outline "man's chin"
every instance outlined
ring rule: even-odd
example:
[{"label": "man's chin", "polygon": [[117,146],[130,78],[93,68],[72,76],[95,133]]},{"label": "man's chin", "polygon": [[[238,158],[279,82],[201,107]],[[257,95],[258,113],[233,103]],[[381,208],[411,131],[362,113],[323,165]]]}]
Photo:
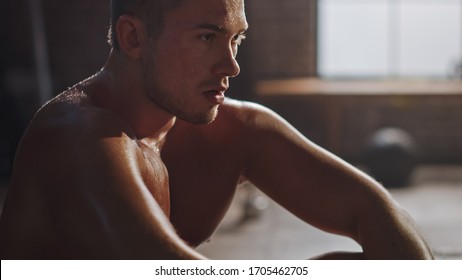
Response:
[{"label": "man's chin", "polygon": [[176,117],[186,122],[197,125],[206,125],[212,123],[216,118],[218,114],[218,106],[214,106],[214,108],[208,112],[200,114],[193,114],[195,115],[189,114],[188,115],[182,114],[177,114]]}]

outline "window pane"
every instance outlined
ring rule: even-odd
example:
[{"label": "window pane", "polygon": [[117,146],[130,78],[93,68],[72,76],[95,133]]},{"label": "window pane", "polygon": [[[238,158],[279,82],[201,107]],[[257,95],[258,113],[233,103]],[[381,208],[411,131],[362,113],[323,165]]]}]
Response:
[{"label": "window pane", "polygon": [[388,44],[386,19],[387,20],[386,0],[380,1],[321,1],[320,6],[319,55],[319,72],[321,76],[330,77],[378,76],[386,75],[388,69],[387,60],[387,50]]},{"label": "window pane", "polygon": [[388,78],[392,77],[445,78],[454,76],[457,65],[462,63],[462,0],[319,0],[319,12],[318,71],[320,76],[330,78],[362,78],[379,77]]},{"label": "window pane", "polygon": [[399,59],[400,62],[398,75],[405,76],[438,77],[441,78],[449,77],[454,74],[456,65],[461,62],[462,42],[462,34],[461,9],[460,1],[444,1],[441,3],[427,2],[423,4],[416,4],[416,1],[404,1],[400,9],[401,26],[400,30]]}]

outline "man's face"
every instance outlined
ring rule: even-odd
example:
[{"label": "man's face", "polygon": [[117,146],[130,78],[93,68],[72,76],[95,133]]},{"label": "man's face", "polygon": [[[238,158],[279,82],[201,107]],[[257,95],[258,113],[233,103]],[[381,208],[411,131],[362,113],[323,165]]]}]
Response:
[{"label": "man's face", "polygon": [[150,43],[149,50],[142,61],[144,86],[151,100],[163,109],[180,118],[192,123],[204,124],[213,121],[217,115],[218,107],[224,100],[224,93],[229,85],[228,78],[237,76],[240,70],[236,60],[237,50],[247,28],[243,0],[184,0],[180,6],[167,12],[164,17],[164,28],[160,35]]}]

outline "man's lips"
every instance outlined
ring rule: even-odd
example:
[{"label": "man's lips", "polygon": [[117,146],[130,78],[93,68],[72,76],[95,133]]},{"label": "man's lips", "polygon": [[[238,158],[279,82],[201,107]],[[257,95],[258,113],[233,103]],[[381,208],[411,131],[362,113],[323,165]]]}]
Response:
[{"label": "man's lips", "polygon": [[226,85],[221,84],[221,85],[212,86],[210,90],[204,92],[204,96],[212,103],[215,105],[220,105],[224,102],[225,98],[225,93],[228,88],[228,86]]},{"label": "man's lips", "polygon": [[223,103],[225,99],[225,90],[212,90],[204,92],[204,96],[211,102],[216,105],[219,105]]}]

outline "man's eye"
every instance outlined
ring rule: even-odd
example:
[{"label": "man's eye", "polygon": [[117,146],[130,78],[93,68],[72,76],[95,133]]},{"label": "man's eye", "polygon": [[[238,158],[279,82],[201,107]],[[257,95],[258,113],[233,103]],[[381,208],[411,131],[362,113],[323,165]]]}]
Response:
[{"label": "man's eye", "polygon": [[214,40],[216,36],[214,35],[216,34],[204,34],[206,35],[202,35],[201,38],[203,40],[209,42]]}]

